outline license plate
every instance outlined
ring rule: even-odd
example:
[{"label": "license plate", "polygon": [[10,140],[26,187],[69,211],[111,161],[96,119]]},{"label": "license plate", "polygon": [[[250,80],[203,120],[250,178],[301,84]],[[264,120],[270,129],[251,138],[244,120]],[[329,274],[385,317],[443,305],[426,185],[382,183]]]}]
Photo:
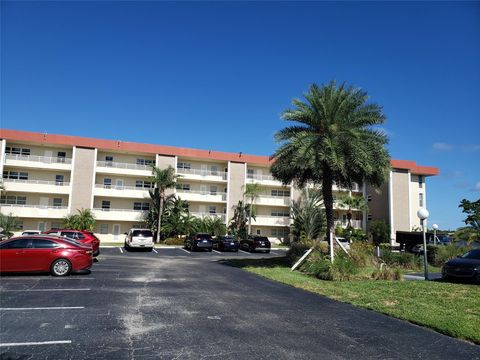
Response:
[{"label": "license plate", "polygon": [[233,241],[232,243],[231,241],[230,245],[234,245]]},{"label": "license plate", "polygon": [[207,243],[209,241],[205,240],[202,240],[202,243]]}]

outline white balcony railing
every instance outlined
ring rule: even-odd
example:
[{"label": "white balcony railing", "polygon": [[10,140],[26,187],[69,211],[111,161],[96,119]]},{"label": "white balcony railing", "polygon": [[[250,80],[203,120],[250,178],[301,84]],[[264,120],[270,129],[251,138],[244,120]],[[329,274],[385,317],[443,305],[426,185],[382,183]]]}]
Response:
[{"label": "white balcony railing", "polygon": [[224,223],[226,219],[226,215],[225,214],[217,213],[199,212],[190,212],[191,215],[199,218],[212,217],[219,217]]},{"label": "white balcony railing", "polygon": [[177,173],[182,174],[193,175],[197,175],[203,177],[209,176],[220,177],[224,180],[227,180],[227,177],[228,173],[223,171],[214,171],[203,169],[190,168],[190,169],[181,168],[177,168]]},{"label": "white balcony railing", "polygon": [[[351,226],[354,228],[362,228],[362,220],[353,220],[352,218],[351,222]],[[335,220],[335,226],[339,226],[344,227],[344,228],[348,226],[348,220]]]},{"label": "white balcony railing", "polygon": [[144,170],[151,171],[152,169],[152,165],[146,165],[131,163],[112,162],[108,161],[97,161],[96,163],[98,167],[103,167],[112,168],[123,169],[140,170]]},{"label": "white balcony railing", "polygon": [[99,184],[95,184],[95,187],[98,188],[104,189],[121,190],[119,191],[126,190],[133,190],[144,191],[148,191],[154,189],[151,187],[147,187],[127,186],[120,186],[112,184],[112,185]]},{"label": "white balcony railing", "polygon": [[176,192],[180,194],[194,194],[206,196],[221,196],[222,200],[225,201],[226,201],[226,199],[227,193],[223,192],[214,191],[208,190],[190,190],[180,189],[176,189]]},{"label": "white balcony railing", "polygon": [[148,210],[139,210],[120,208],[94,208],[93,210],[97,211],[108,212],[124,212],[137,213],[142,214],[140,213],[144,213]]},{"label": "white balcony railing", "polygon": [[93,214],[97,220],[114,221],[128,221],[137,222],[142,221],[147,211],[145,210],[124,209],[116,208],[105,209],[101,208],[93,208]]},{"label": "white balcony railing", "polygon": [[288,206],[292,203],[290,197],[279,196],[275,196],[267,194],[260,194],[256,200],[255,203],[258,205],[262,205],[283,206]]},{"label": "white balcony railing", "polygon": [[289,226],[290,224],[290,217],[284,216],[271,216],[257,215],[255,220],[253,220],[253,223],[257,225],[274,226]]},{"label": "white balcony railing", "polygon": [[67,214],[69,209],[65,206],[51,206],[47,205],[27,204],[0,204],[0,212],[21,218],[39,218],[43,219],[50,218],[59,219],[64,218]]},{"label": "white balcony railing", "polygon": [[270,175],[256,174],[247,174],[247,179],[250,179],[262,181],[277,181],[274,177]]},{"label": "white balcony railing", "polygon": [[68,186],[71,184],[68,182],[50,181],[40,180],[36,180],[30,179],[26,180],[22,179],[3,179],[4,183],[11,183],[32,184],[47,185],[64,186]]},{"label": "white balcony railing", "polygon": [[9,154],[5,154],[5,158],[7,160],[25,161],[36,162],[40,162],[48,164],[56,164],[54,163],[63,164],[71,164],[72,160],[71,158],[59,157],[51,157],[32,155]]},{"label": "white balcony railing", "polygon": [[65,206],[52,206],[48,205],[28,204],[6,204],[0,203],[0,207],[19,207],[26,208],[45,209],[56,209],[65,210],[69,207]]}]

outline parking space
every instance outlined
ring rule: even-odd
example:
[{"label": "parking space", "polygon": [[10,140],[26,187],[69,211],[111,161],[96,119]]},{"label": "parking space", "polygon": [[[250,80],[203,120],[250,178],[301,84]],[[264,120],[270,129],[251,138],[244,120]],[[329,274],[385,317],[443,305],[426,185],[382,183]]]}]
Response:
[{"label": "parking space", "polygon": [[[467,344],[406,323],[260,278],[217,261],[226,258],[250,258],[271,257],[286,250],[275,250],[271,254],[187,252],[179,248],[159,248],[157,252],[121,251],[117,248],[103,249],[90,273],[76,274],[62,278],[46,275],[0,276],[0,359],[190,359],[207,358],[230,359],[260,358],[271,359],[311,359],[325,353],[327,358],[403,358],[404,354],[418,351],[416,343],[435,344],[426,350],[432,358],[449,357],[458,359],[475,358],[475,348]],[[388,338],[392,346],[373,347],[371,339]],[[343,339],[340,346],[337,338]]]}]

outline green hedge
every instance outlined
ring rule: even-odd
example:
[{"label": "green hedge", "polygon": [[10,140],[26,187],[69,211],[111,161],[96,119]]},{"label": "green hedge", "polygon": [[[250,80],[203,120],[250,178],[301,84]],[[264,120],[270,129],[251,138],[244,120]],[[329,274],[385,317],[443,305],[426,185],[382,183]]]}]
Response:
[{"label": "green hedge", "polygon": [[168,245],[184,245],[184,239],[182,238],[175,238],[171,237],[173,238],[168,238],[164,240],[163,244]]}]

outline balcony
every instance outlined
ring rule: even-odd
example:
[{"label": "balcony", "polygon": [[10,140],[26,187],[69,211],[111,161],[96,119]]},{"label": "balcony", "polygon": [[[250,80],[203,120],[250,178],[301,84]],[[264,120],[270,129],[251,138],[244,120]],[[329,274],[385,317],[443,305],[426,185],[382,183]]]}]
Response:
[{"label": "balcony", "polygon": [[40,193],[63,194],[69,194],[70,190],[70,183],[68,182],[47,181],[41,180],[33,180],[11,179],[3,179],[5,186],[6,191],[17,192]]},{"label": "balcony", "polygon": [[278,206],[290,206],[292,200],[288,197],[275,196],[263,194],[261,194],[257,199],[256,197],[255,204],[257,205]]},{"label": "balcony", "polygon": [[215,171],[193,168],[188,169],[184,168],[177,168],[177,174],[180,174],[182,178],[195,180],[210,181],[216,181],[223,182],[227,181],[228,177],[228,173],[223,171]]},{"label": "balcony", "polygon": [[357,192],[361,192],[363,191],[362,187],[361,187],[356,183],[354,183],[351,189],[349,189],[341,187],[334,183],[332,189],[334,191],[349,192],[347,191]]},{"label": "balcony", "polygon": [[119,175],[124,175],[149,177],[152,176],[152,165],[144,165],[132,163],[127,163],[104,161],[96,161],[96,172],[99,173]]},{"label": "balcony", "polygon": [[203,219],[203,218],[210,217],[214,218],[217,217],[221,219],[224,223],[226,220],[226,216],[225,214],[217,213],[198,212],[197,212],[190,212],[191,215],[195,217]]},{"label": "balcony", "polygon": [[[341,226],[342,228],[346,228],[348,225],[348,220],[335,220],[335,226]],[[351,222],[351,226],[354,228],[362,228],[362,220],[353,220],[352,218]]]},{"label": "balcony", "polygon": [[262,216],[258,215],[255,220],[252,219],[252,225],[269,226],[290,226],[290,219],[289,217],[277,216]]},{"label": "balcony", "polygon": [[247,182],[250,183],[259,183],[263,185],[278,186],[283,186],[282,182],[275,179],[271,175],[251,174],[247,174]]},{"label": "balcony", "polygon": [[204,190],[184,190],[176,189],[176,194],[183,200],[189,201],[204,202],[226,202],[227,194],[222,192],[215,192]]},{"label": "balcony", "polygon": [[0,204],[0,212],[7,215],[10,215],[21,218],[52,218],[57,219],[64,218],[68,213],[68,208],[65,206],[53,206],[31,205],[9,204]]},{"label": "balcony", "polygon": [[113,221],[121,221],[142,222],[143,218],[147,211],[127,209],[110,209],[94,208],[93,211],[96,220]]},{"label": "balcony", "polygon": [[32,155],[5,154],[5,165],[16,167],[29,168],[51,169],[54,170],[65,170],[70,171],[72,167],[72,158],[56,157],[51,157]]},{"label": "balcony", "polygon": [[100,184],[95,184],[94,192],[94,196],[112,197],[129,198],[150,198],[149,193],[150,188],[145,187],[125,186],[108,185]]}]

